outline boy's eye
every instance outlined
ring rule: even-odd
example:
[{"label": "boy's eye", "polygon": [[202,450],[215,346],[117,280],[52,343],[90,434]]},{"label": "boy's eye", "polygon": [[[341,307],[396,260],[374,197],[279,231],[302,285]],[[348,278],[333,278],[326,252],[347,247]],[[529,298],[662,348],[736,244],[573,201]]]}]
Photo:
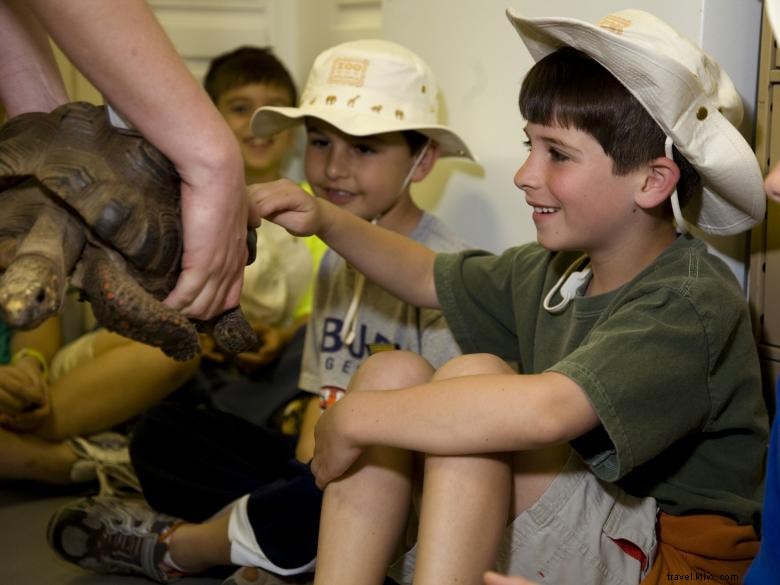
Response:
[{"label": "boy's eye", "polygon": [[369,154],[373,154],[377,152],[375,148],[367,144],[354,144],[354,148],[359,154],[364,155]]},{"label": "boy's eye", "polygon": [[250,112],[250,107],[247,105],[239,104],[230,105],[228,109],[231,114],[236,115],[245,115]]},{"label": "boy's eye", "polygon": [[312,136],[309,140],[309,145],[315,148],[326,148],[330,144],[328,140],[322,137]]},{"label": "boy's eye", "polygon": [[531,141],[530,140],[527,140],[523,141],[523,146],[529,151],[533,150],[532,149]]},{"label": "boy's eye", "polygon": [[551,159],[554,161],[559,162],[563,162],[569,160],[569,157],[560,151],[554,148],[549,149]]}]

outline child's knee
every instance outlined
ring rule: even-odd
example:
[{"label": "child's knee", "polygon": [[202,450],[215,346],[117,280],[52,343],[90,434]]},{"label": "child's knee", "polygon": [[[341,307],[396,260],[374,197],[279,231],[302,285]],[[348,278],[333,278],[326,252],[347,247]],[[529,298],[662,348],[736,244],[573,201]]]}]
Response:
[{"label": "child's knee", "polygon": [[348,391],[361,390],[374,390],[397,389],[424,383],[429,381],[434,373],[434,369],[423,357],[413,352],[399,350],[376,353],[363,362],[349,384]]},{"label": "child's knee", "polygon": [[495,355],[484,353],[477,354],[469,354],[456,357],[446,363],[435,372],[434,379],[445,379],[469,375],[508,373],[514,373],[514,370],[503,360]]}]

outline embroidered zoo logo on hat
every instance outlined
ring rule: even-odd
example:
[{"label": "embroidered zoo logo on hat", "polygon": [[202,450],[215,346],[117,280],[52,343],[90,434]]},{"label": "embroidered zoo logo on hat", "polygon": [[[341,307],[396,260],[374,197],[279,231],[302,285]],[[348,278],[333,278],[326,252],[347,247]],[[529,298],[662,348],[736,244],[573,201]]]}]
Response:
[{"label": "embroidered zoo logo on hat", "polygon": [[599,27],[619,35],[622,35],[626,28],[628,28],[631,24],[631,20],[614,15],[608,15],[600,20],[597,24]]},{"label": "embroidered zoo logo on hat", "polygon": [[364,82],[369,63],[367,59],[336,58],[333,62],[328,82],[337,85],[339,84],[357,86],[362,86]]}]

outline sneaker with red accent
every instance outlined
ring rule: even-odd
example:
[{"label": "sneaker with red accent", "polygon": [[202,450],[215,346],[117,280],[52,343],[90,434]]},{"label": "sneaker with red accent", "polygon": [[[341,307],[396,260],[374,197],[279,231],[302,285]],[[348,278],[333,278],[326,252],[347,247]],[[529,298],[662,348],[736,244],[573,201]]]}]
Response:
[{"label": "sneaker with red accent", "polygon": [[182,521],[175,518],[154,512],[143,500],[97,496],[81,499],[68,504],[55,513],[50,520],[47,530],[47,542],[62,558],[83,568],[102,573],[127,574],[144,576],[159,583],[169,583],[183,575],[167,565],[164,561],[169,536]]}]

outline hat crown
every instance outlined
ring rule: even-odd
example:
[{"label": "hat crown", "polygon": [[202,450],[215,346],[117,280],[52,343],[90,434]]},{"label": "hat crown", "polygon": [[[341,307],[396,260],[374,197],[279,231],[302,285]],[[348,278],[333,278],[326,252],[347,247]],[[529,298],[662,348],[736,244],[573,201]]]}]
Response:
[{"label": "hat crown", "polygon": [[665,61],[664,66],[671,67],[682,67],[695,78],[702,94],[735,126],[739,126],[743,116],[743,103],[730,77],[709,55],[658,17],[642,10],[626,9],[607,15],[597,22],[597,26],[612,34],[623,38],[634,46],[654,54]]},{"label": "hat crown", "polygon": [[437,85],[430,69],[418,56],[406,48],[391,42],[377,39],[370,39],[343,43],[323,52],[315,60],[300,100],[301,107],[324,107],[356,113],[371,113],[381,118],[386,118],[417,124],[436,124],[438,119]]},{"label": "hat crown", "polygon": [[764,219],[765,205],[761,172],[752,149],[737,128],[743,113],[742,101],[732,81],[722,68],[700,48],[653,15],[639,10],[621,10],[601,19],[597,25],[566,17],[524,18],[507,9],[508,17],[536,62],[565,45],[580,50],[604,66],[639,102],[698,173],[702,181],[702,189],[694,193],[682,212],[686,219],[706,232],[727,235],[744,231]]}]

